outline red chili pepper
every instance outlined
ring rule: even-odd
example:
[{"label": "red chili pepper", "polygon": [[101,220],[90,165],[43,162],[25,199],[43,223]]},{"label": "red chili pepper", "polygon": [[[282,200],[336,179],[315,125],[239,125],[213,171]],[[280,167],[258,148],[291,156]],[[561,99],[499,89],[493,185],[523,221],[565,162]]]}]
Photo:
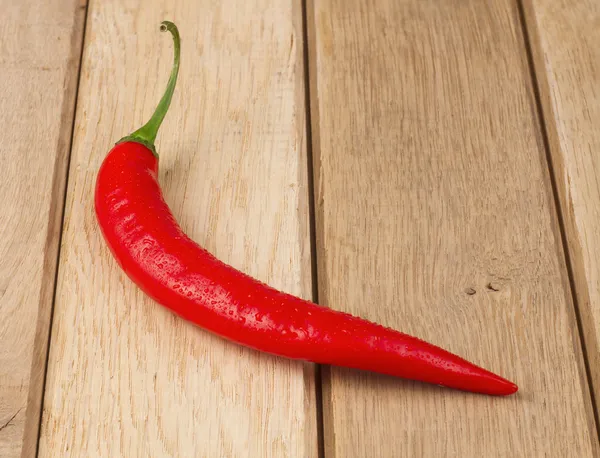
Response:
[{"label": "red chili pepper", "polygon": [[165,201],[157,179],[158,158],[154,145],[157,132],[170,104],[179,69],[180,49],[179,31],[173,23],[166,21],[161,24],[161,30],[171,32],[174,40],[175,58],[167,88],[155,112],[146,125],[119,141],[107,155],[98,172],[95,195],[95,208],[98,222],[106,242],[122,269],[149,296],[184,319],[234,342],[271,354],[323,364],[361,369],[440,385],[457,389],[494,395],[507,395],[518,391],[515,384],[429,343],[349,314],[330,309],[277,290],[260,282],[222,262],[190,239],[180,228]]}]

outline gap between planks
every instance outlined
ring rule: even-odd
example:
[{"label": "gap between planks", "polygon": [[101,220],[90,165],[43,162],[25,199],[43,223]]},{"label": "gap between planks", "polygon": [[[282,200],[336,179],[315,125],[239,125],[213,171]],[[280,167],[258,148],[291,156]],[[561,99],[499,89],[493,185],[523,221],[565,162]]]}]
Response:
[{"label": "gap between planks", "polygon": [[[61,205],[56,210],[60,212],[60,218],[58,218],[58,239],[54,265],[54,277],[52,283],[52,299],[50,303],[49,317],[44,335],[40,335],[41,330],[36,331],[36,337],[44,338],[43,369],[37,397],[35,424],[30,427],[26,426],[22,458],[38,456],[39,452],[39,445],[48,366],[49,353],[52,336],[52,327],[58,279],[62,239],[64,228],[67,193],[71,166],[71,155],[73,147],[74,133],[78,102],[83,56],[84,51],[88,12],[88,0],[84,0],[84,3],[78,6],[79,10],[83,10],[82,24],[80,33],[74,33],[72,39],[76,41],[76,36],[80,36],[79,45],[79,54],[77,60],[77,72],[75,76],[75,92],[71,108],[72,116],[69,136],[65,141],[68,145],[66,152],[65,164],[63,167],[62,182],[60,187],[61,191],[57,197]],[[28,414],[28,422],[33,422],[34,420]],[[27,443],[32,445],[26,449]],[[35,392],[29,396],[36,396]],[[28,401],[28,409],[31,404]]]},{"label": "gap between planks", "polygon": [[548,120],[543,111],[540,85],[540,79],[544,79],[544,67],[540,68],[536,71],[533,46],[539,47],[539,43],[531,40],[532,35],[537,37],[535,25],[528,24],[527,17],[523,0],[516,0],[519,13],[519,19],[523,36],[523,44],[527,57],[527,62],[531,76],[531,85],[535,97],[536,113],[542,136],[548,169],[549,180],[552,188],[552,194],[565,262],[577,325],[587,380],[590,399],[597,435],[600,440],[600,420],[598,416],[598,404],[593,387],[589,353],[586,344],[581,313],[581,307],[573,270],[573,259],[567,236],[566,225],[563,210],[560,204],[556,173],[556,169],[553,164],[548,133]]},{"label": "gap between planks", "polygon": [[[312,21],[315,16],[311,14],[309,19],[309,11],[308,0],[300,0],[302,13],[303,52],[304,66],[305,123],[307,148],[308,188],[308,201],[310,232],[310,249],[312,284],[312,299],[314,303],[319,304],[319,282],[317,259],[318,254],[317,241],[315,194],[316,194],[314,172],[315,172],[312,128],[311,87],[311,65],[310,61],[311,51],[308,42],[314,38],[309,32],[309,20],[311,25],[310,29],[313,30]],[[326,368],[319,364],[315,364],[315,381],[317,416],[318,454],[319,458],[325,458],[325,450],[323,418],[323,373]]]}]

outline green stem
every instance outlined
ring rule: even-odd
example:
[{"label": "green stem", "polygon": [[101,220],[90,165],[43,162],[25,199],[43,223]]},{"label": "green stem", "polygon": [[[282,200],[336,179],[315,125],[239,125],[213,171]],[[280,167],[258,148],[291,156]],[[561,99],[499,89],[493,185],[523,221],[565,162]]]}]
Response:
[{"label": "green stem", "polygon": [[132,141],[140,143],[149,148],[157,158],[158,156],[154,143],[161,124],[169,108],[174,91],[178,74],[180,61],[180,36],[176,25],[169,21],[163,21],[159,29],[163,32],[168,31],[172,34],[174,43],[174,61],[167,87],[164,94],[149,121],[143,126],[129,135],[121,139],[118,143],[128,141]]}]

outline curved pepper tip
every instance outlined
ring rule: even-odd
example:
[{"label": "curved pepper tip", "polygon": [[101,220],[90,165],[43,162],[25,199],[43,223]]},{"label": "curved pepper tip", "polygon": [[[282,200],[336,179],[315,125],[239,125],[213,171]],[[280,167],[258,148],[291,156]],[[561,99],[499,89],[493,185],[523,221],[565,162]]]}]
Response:
[{"label": "curved pepper tip", "polygon": [[467,377],[458,384],[455,384],[454,387],[468,391],[495,396],[506,396],[511,395],[517,392],[519,388],[516,384],[494,373],[476,366],[475,365],[475,370],[466,376]]},{"label": "curved pepper tip", "polygon": [[505,381],[502,393],[498,393],[501,395],[511,395],[517,392],[519,388],[518,387],[515,383],[509,381]]},{"label": "curved pepper tip", "polygon": [[510,381],[499,376],[494,376],[490,382],[488,388],[489,394],[502,396],[506,396],[511,395],[517,392],[519,388],[516,384]]}]

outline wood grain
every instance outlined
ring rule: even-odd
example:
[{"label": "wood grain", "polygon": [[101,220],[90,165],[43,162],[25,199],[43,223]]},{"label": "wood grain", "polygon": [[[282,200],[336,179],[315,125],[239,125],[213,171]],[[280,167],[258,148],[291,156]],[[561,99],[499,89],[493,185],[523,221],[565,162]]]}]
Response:
[{"label": "wood grain", "polygon": [[596,400],[600,395],[600,214],[598,210],[600,195],[600,91],[600,50],[597,45],[600,41],[600,3],[588,0],[574,3],[564,1],[549,0],[545,1],[525,1],[524,6],[548,136],[555,180],[557,187],[568,244],[575,287]]},{"label": "wood grain", "polygon": [[263,355],[226,342],[187,323],[145,297],[117,267],[100,236],[93,211],[93,188],[98,167],[112,144],[147,120],[164,90],[172,60],[171,37],[157,32],[161,20],[170,19],[179,26],[182,38],[182,63],[174,99],[156,143],[160,158],[160,181],[175,215],[190,236],[226,262],[278,288],[309,298],[311,286],[301,13],[299,1],[256,0],[94,1],[90,3],[70,176],[40,446],[40,456],[173,457],[316,457],[317,441],[313,366]]},{"label": "wood grain", "polygon": [[348,311],[430,340],[518,383],[521,392],[507,399],[479,396],[411,382],[334,368],[324,374],[324,433],[326,457],[533,457],[598,456],[597,437],[544,147],[516,1],[505,0],[432,2],[419,0],[325,0],[309,3],[311,92],[315,164],[319,299],[324,305]]},{"label": "wood grain", "polygon": [[73,118],[74,104],[81,46],[85,3],[77,0],[17,1],[0,0],[2,15],[0,27],[0,124],[2,131],[0,145],[0,160],[2,175],[0,182],[0,363],[0,457],[5,458],[34,456],[36,451],[56,269],[56,264]]}]

